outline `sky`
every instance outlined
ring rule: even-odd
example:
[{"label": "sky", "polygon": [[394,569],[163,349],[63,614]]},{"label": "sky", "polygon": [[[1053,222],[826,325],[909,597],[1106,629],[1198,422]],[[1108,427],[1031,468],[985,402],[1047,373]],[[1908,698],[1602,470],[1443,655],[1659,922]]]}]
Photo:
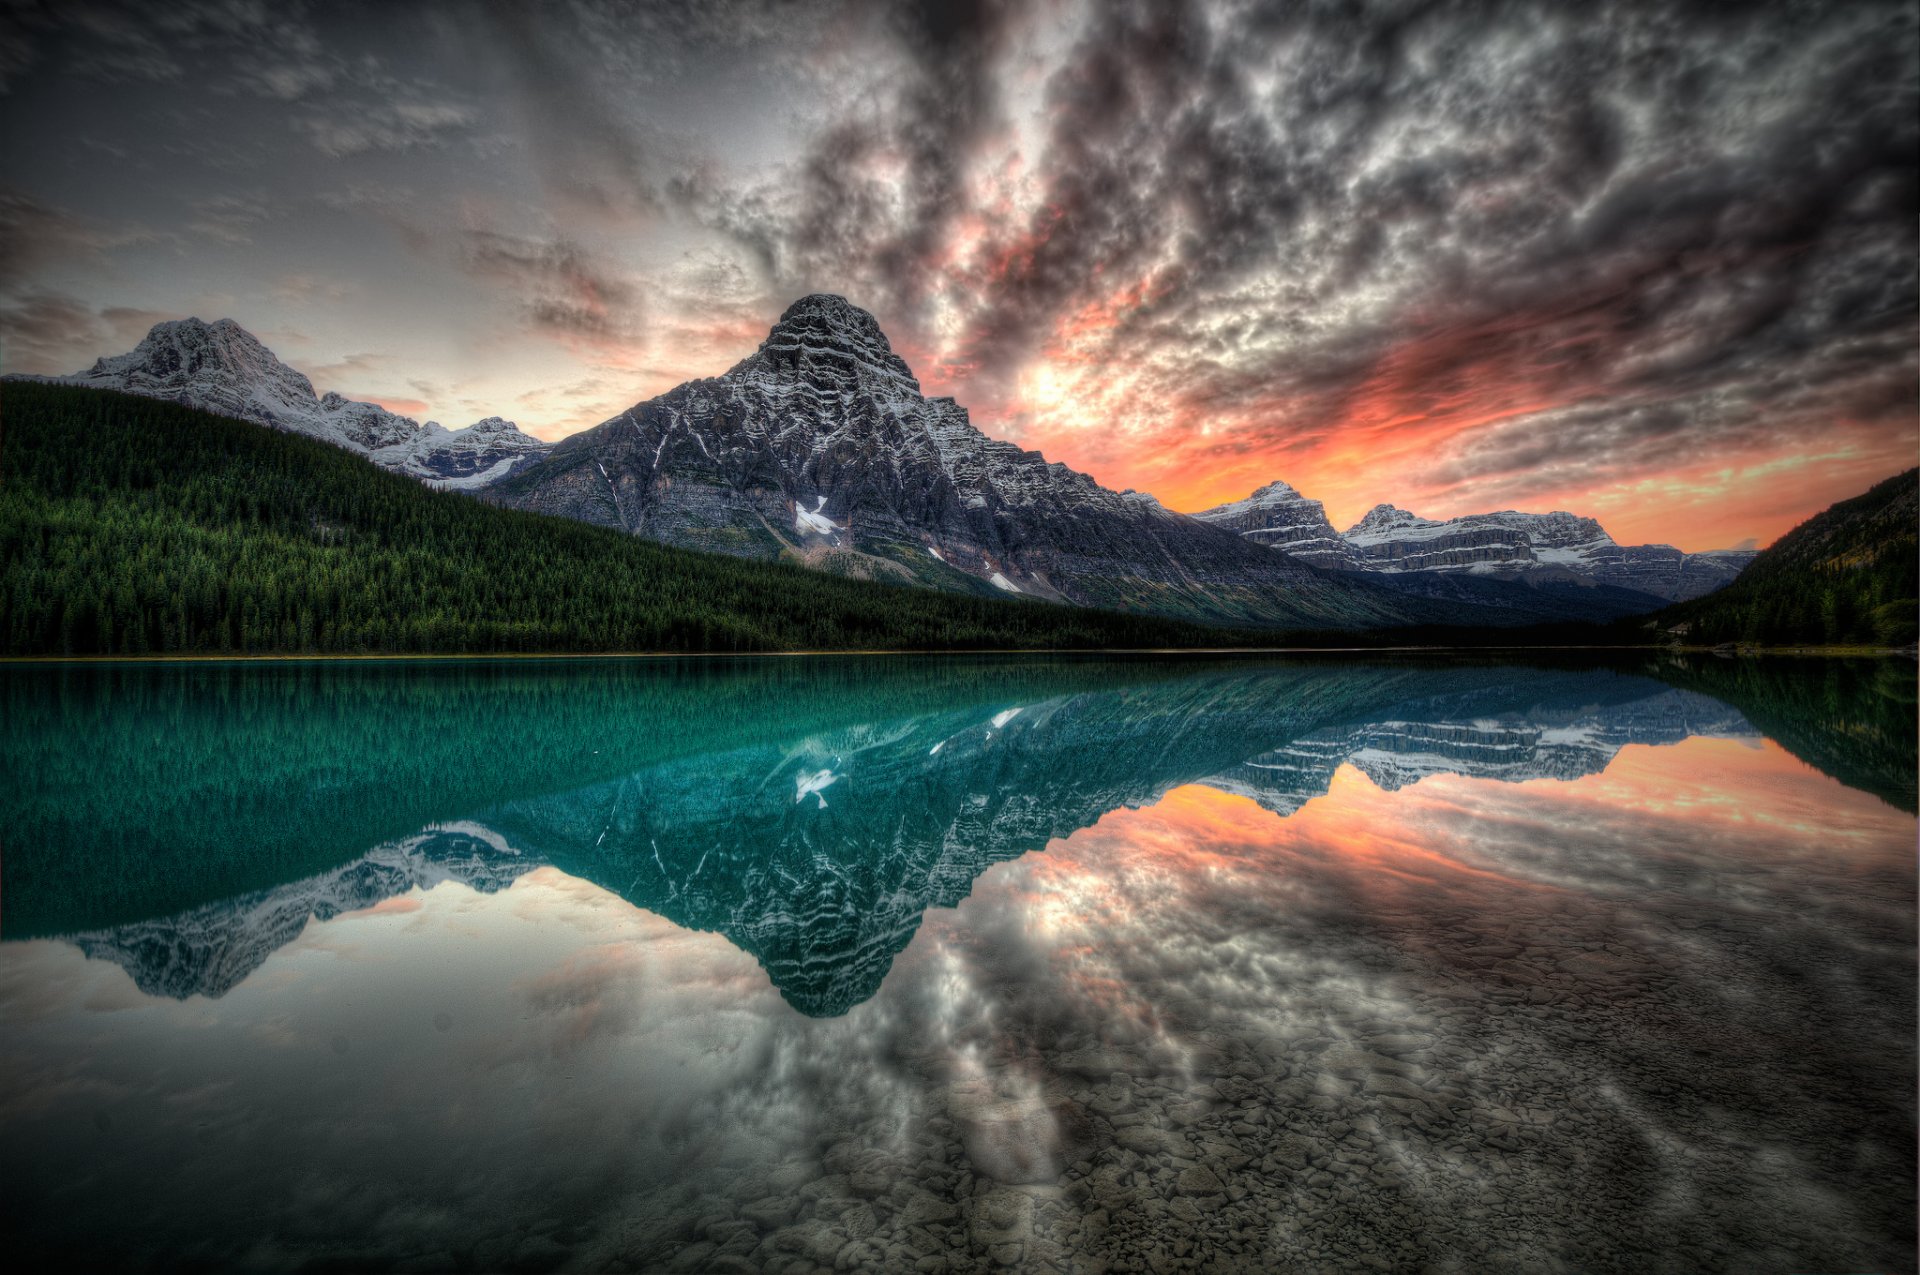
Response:
[{"label": "sky", "polygon": [[66,374],[130,347],[161,318],[234,318],[325,389],[456,427],[495,413],[553,440],[750,354],[788,303],[807,292],[837,292],[873,312],[929,392],[956,396],[980,428],[1181,510],[1203,510],[1284,478],[1347,526],[1380,501],[1436,518],[1509,507],[1593,514],[1620,540],[1703,549],[1768,542],[1801,519],[1915,463],[1920,433],[1920,16],[1913,4],[1454,4],[880,3],[283,3],[278,0],[181,0],[170,4],[0,3],[0,371]]}]

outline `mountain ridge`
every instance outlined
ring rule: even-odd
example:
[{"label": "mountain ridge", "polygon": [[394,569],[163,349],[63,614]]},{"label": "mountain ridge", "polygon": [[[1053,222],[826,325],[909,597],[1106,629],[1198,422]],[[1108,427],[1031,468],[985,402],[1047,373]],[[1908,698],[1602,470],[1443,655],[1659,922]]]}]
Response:
[{"label": "mountain ridge", "polygon": [[336,392],[317,393],[308,377],[282,360],[230,317],[210,323],[189,318],[157,322],[132,352],[97,359],[90,369],[67,376],[10,376],[6,379],[110,389],[154,398],[319,439],[365,457],[381,467],[439,487],[472,490],[498,480],[544,455],[551,446],[521,431],[514,423],[494,415],[458,430],[396,414],[375,403],[351,400]]},{"label": "mountain ridge", "polygon": [[992,695],[946,711],[859,721],[795,737],[749,733],[721,748],[666,759],[631,773],[491,805],[378,846],[333,870],[183,911],[67,936],[90,955],[124,965],[144,991],[178,997],[223,994],[305,925],[449,878],[489,893],[547,863],[687,928],[716,932],[760,962],[783,997],[804,1014],[837,1017],[872,995],[931,907],[955,907],[989,866],[1043,849],[1118,808],[1150,806],[1176,786],[1197,782],[1246,797],[1285,818],[1326,793],[1338,767],[1350,763],[1390,792],[1442,772],[1506,782],[1575,778],[1603,771],[1624,744],[1672,744],[1693,735],[1753,737],[1741,713],[1716,700],[1640,678],[1601,674],[1460,670],[1433,684],[1384,667],[1373,675],[1329,676],[1306,670],[1230,673],[1008,700]]},{"label": "mountain ridge", "polygon": [[156,323],[136,349],[69,377],[11,378],[119,389],[323,439],[397,473],[515,508],[558,515],[683,548],[798,562],[830,573],[988,596],[1011,595],[1230,626],[1329,630],[1434,625],[1498,628],[1534,623],[1601,622],[1652,611],[1727,583],[1748,558],[1737,551],[1689,555],[1667,546],[1618,546],[1593,518],[1508,511],[1437,521],[1379,504],[1344,534],[1333,529],[1322,504],[1277,481],[1245,499],[1191,516],[1171,511],[1146,492],[1115,492],[1063,464],[980,432],[954,398],[926,394],[873,315],[843,297],[820,292],[796,299],[756,349],[718,376],[689,381],[552,446],[495,415],[455,431],[314,387],[232,319]]},{"label": "mountain ridge", "polygon": [[19,382],[6,395],[6,481],[0,484],[0,651],[16,655],[142,654],[193,651],[226,653],[676,651],[1191,647],[1242,644],[1247,636],[1146,615],[1129,616],[997,596],[969,597],[848,580],[780,564],[688,552],[571,521],[541,518],[428,488],[320,440],[116,391]]},{"label": "mountain ridge", "polygon": [[1776,645],[1912,645],[1920,629],[1920,469],[1909,469],[1800,523],[1758,556],[1727,589],[1664,610],[1646,622],[1648,627],[1700,644],[1749,642]]}]

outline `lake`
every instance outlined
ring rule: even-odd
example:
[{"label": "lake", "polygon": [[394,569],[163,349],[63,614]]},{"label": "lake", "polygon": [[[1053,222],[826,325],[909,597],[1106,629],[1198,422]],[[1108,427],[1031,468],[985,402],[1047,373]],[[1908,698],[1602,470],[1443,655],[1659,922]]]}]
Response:
[{"label": "lake", "polygon": [[817,657],[717,660],[180,663],[1,667],[0,1162],[15,1259],[64,1268],[811,1271],[1911,1271],[1915,1247],[1915,676],[1913,662],[1633,657],[1610,665],[1321,657],[1213,659]]}]

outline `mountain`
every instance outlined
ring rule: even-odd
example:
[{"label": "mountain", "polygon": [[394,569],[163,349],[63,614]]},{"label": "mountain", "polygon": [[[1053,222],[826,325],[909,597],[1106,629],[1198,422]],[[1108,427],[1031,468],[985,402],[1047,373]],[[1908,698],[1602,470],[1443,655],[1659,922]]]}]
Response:
[{"label": "mountain", "polygon": [[1377,505],[1345,533],[1335,532],[1320,502],[1308,499],[1283,482],[1274,482],[1241,500],[1196,514],[1197,518],[1321,567],[1368,573],[1382,578],[1460,574],[1539,585],[1602,586],[1619,592],[1586,600],[1599,604],[1592,618],[1654,611],[1661,603],[1693,598],[1726,586],[1755,555],[1749,550],[1727,550],[1688,554],[1667,545],[1619,546],[1596,520],[1563,512],[1536,514],[1505,511],[1439,521],[1421,517],[1388,504]]},{"label": "mountain", "polygon": [[[1711,699],[1617,673],[1491,667],[1442,669],[1318,664],[1209,671],[1106,687],[1075,686],[1075,672],[1025,677],[1027,684],[914,713],[887,711],[889,696],[871,695],[864,712],[809,728],[756,727],[749,718],[697,746],[618,775],[481,805],[320,873],[165,915],[69,935],[90,955],[121,963],[150,994],[219,996],[301,931],[310,915],[324,919],[447,878],[490,892],[542,863],[595,883],[686,928],[717,932],[758,960],[788,1003],[809,1016],[838,1016],[872,996],[930,908],[956,906],[991,865],[1037,851],[1122,807],[1148,807],[1177,786],[1197,782],[1246,796],[1285,817],[1326,792],[1338,767],[1351,763],[1390,790],[1442,772],[1508,782],[1598,774],[1624,745],[1674,743],[1693,735],[1753,738],[1742,715]],[[203,808],[200,832],[186,831],[182,847],[216,840],[207,824],[225,816]]]},{"label": "mountain", "polygon": [[1379,626],[1413,622],[1499,623],[1502,616],[1448,603],[1411,602],[1364,582],[1334,578],[1164,507],[1148,495],[1111,492],[1083,474],[980,432],[953,398],[928,397],[871,315],[838,296],[812,294],[790,305],[757,351],[717,378],[689,382],[557,445],[550,456],[488,489],[484,499],[512,507],[568,517],[670,544],[755,558],[792,560],[837,573],[965,592],[1004,593],[1221,623],[1316,628]]},{"label": "mountain", "polygon": [[1221,645],[1244,640],[1216,629],[1002,597],[968,597],[840,579],[788,565],[690,553],[593,527],[501,509],[383,472],[337,446],[164,402],[105,390],[21,382],[6,389],[6,481],[0,484],[0,653],[12,655],[177,652],[405,652],[1033,648]]},{"label": "mountain", "polygon": [[1920,695],[1911,661],[1871,656],[1776,656],[1763,659],[1729,658],[1716,654],[1675,652],[1651,667],[1653,675],[1677,687],[1710,696],[1735,708],[1760,731],[1806,763],[1850,787],[1867,792],[1910,814],[1920,808],[1920,769],[1915,766],[1920,747]]},{"label": "mountain", "polygon": [[1651,623],[1693,643],[1751,642],[1773,645],[1861,644],[1895,646],[1914,642],[1920,619],[1920,470],[1908,470],[1801,523],[1756,557],[1730,586],[1716,594],[1663,611]]},{"label": "mountain", "polygon": [[433,421],[424,425],[372,403],[349,400],[334,392],[318,395],[307,377],[279,360],[267,347],[229,318],[210,324],[193,318],[156,324],[131,353],[98,359],[91,369],[65,377],[10,378],[110,389],[164,400],[321,439],[366,457],[385,468],[440,486],[471,489],[493,483],[545,455],[549,445],[522,432],[512,423],[493,416],[461,430],[449,430]]}]

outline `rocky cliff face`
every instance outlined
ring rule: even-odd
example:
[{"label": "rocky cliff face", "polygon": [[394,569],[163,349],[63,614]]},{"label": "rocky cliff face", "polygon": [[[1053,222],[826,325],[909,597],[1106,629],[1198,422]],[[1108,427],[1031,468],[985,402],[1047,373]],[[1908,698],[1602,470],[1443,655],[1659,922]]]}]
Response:
[{"label": "rocky cliff face", "polygon": [[578,519],[686,547],[768,558],[783,556],[843,574],[976,592],[1009,594],[1228,622],[1315,625],[1382,624],[1408,618],[1390,594],[1335,581],[1215,527],[1169,511],[1148,495],[1110,492],[1085,475],[980,432],[952,398],[926,397],[871,315],[837,296],[804,297],[786,311],[759,349],[719,378],[690,382],[558,445],[548,459],[490,490],[489,500]]},{"label": "rocky cliff face", "polygon": [[[1434,572],[1463,573],[1499,579],[1599,585],[1643,595],[1649,600],[1639,609],[1651,611],[1661,602],[1696,597],[1729,583],[1755,554],[1733,550],[1688,554],[1667,545],[1619,546],[1596,520],[1560,511],[1543,514],[1506,511],[1441,520],[1423,518],[1389,504],[1377,505],[1345,533],[1334,533],[1319,502],[1306,499],[1284,483],[1274,483],[1243,500],[1195,516],[1314,564],[1386,576]],[[1632,613],[1615,605],[1614,613]]]},{"label": "rocky cliff face", "polygon": [[1361,558],[1352,545],[1336,531],[1326,516],[1322,502],[1307,498],[1283,481],[1276,481],[1256,491],[1247,498],[1194,515],[1197,519],[1236,533],[1253,542],[1281,550],[1295,558],[1322,567],[1347,570],[1363,569]]},{"label": "rocky cliff face", "polygon": [[317,396],[309,378],[284,363],[235,321],[187,319],[156,324],[132,352],[99,360],[86,371],[66,377],[33,378],[139,394],[314,437],[362,455],[385,468],[440,486],[471,489],[498,480],[545,455],[550,446],[496,416],[453,432],[434,422],[422,424],[372,403],[347,399],[335,392]]}]

